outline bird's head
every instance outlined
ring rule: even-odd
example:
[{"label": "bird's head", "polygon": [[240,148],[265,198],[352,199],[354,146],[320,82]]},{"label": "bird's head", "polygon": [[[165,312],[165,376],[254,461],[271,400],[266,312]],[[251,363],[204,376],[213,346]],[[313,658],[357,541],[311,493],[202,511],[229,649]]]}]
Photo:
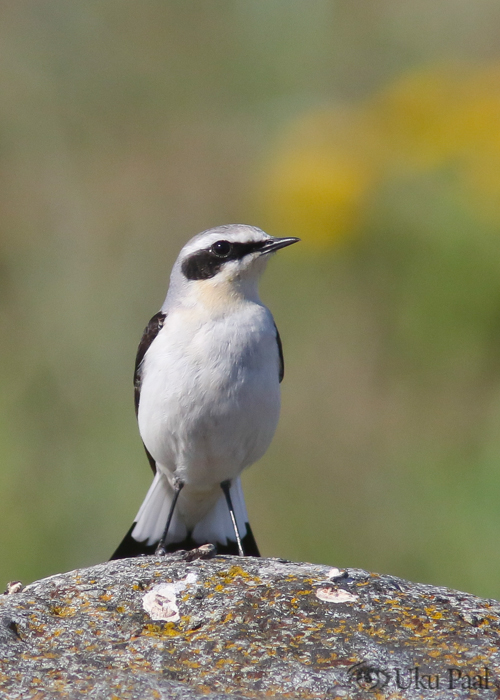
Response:
[{"label": "bird's head", "polygon": [[205,298],[217,298],[221,299],[242,296],[249,298],[258,298],[257,289],[258,280],[265,268],[270,254],[300,240],[294,237],[280,238],[273,237],[256,227],[240,224],[229,224],[209,229],[192,238],[182,249],[172,271],[171,282],[168,299],[173,295],[195,302]]}]

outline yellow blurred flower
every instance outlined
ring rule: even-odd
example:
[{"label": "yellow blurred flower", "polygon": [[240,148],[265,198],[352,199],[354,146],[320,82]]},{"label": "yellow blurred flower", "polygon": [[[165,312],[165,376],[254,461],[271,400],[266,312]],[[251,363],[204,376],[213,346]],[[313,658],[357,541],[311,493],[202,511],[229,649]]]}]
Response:
[{"label": "yellow blurred flower", "polygon": [[381,151],[380,156],[386,169],[428,169],[438,166],[456,151],[458,137],[453,115],[456,107],[456,85],[451,77],[439,69],[429,72],[417,73],[399,79],[362,107],[370,117],[376,130]]},{"label": "yellow blurred flower", "polygon": [[389,149],[384,168],[388,176],[400,170],[429,170],[446,167],[453,168],[461,185],[462,196],[477,215],[500,221],[500,66],[494,65],[475,68],[464,66],[434,68],[404,77],[388,88],[369,105],[378,123],[379,142]]},{"label": "yellow blurred flower", "polygon": [[360,203],[373,178],[371,165],[364,156],[359,137],[359,129],[354,122],[353,114],[337,110],[326,110],[311,113],[291,125],[281,143],[266,165],[263,187],[263,208],[267,227],[284,235],[296,235],[310,239],[318,246],[329,246],[333,240],[349,234],[359,224],[361,212]]},{"label": "yellow blurred flower", "polygon": [[365,102],[350,108],[332,108],[312,111],[291,123],[266,164],[262,190],[263,212],[266,226],[287,235],[297,235],[322,248],[351,235],[362,223],[367,204],[383,181],[442,168],[451,168],[456,174],[461,198],[478,215],[500,223],[500,65],[474,67],[462,66],[437,66],[402,76]]}]

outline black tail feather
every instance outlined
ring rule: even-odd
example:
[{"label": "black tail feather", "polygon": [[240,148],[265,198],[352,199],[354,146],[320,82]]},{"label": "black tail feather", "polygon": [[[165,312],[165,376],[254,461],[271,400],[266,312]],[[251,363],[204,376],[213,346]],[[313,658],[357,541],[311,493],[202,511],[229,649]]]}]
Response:
[{"label": "black tail feather", "polygon": [[[134,522],[120,544],[111,557],[110,560],[129,558],[145,555],[150,555],[154,554],[158,543],[148,545],[146,541],[140,542],[134,539],[131,534],[134,528],[136,523]],[[242,540],[243,551],[245,556],[260,557],[260,553],[249,523],[246,523],[246,533]],[[167,544],[166,548],[167,552],[173,552],[181,550],[191,550],[205,543],[201,542],[195,542],[189,535],[184,541]],[[218,554],[238,555],[238,549],[236,541],[228,540],[226,544],[212,543],[216,545]]]},{"label": "black tail feather", "polygon": [[129,558],[145,555],[149,555],[154,554],[157,544],[147,545],[146,541],[142,542],[134,539],[131,534],[136,524],[135,522],[134,522],[116,550],[111,557],[110,560]]}]

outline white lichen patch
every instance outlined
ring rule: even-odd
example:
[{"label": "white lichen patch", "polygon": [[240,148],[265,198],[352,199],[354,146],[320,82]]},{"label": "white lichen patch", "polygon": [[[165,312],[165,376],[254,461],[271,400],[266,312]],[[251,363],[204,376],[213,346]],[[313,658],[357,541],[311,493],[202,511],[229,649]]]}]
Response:
[{"label": "white lichen patch", "polygon": [[315,593],[317,598],[325,602],[338,603],[353,602],[357,600],[358,596],[350,593],[342,589],[334,589],[330,587],[323,587],[317,589]]},{"label": "white lichen patch", "polygon": [[23,591],[25,589],[24,588],[23,584],[19,581],[12,581],[7,584],[6,590],[4,591],[4,595],[12,595]]},{"label": "white lichen patch", "polygon": [[152,620],[161,621],[159,620],[174,622],[178,621],[180,617],[176,599],[176,593],[173,584],[167,584],[163,583],[156,586],[143,597],[143,608],[148,613]]},{"label": "white lichen patch", "polygon": [[180,618],[177,602],[177,594],[184,590],[187,586],[197,581],[197,575],[193,573],[189,573],[186,578],[174,583],[160,583],[153,587],[143,598],[143,608],[154,621],[162,621],[177,622]]},{"label": "white lichen patch", "polygon": [[329,579],[343,578],[346,574],[346,572],[344,569],[340,569],[336,567],[334,567],[329,570],[327,577]]}]

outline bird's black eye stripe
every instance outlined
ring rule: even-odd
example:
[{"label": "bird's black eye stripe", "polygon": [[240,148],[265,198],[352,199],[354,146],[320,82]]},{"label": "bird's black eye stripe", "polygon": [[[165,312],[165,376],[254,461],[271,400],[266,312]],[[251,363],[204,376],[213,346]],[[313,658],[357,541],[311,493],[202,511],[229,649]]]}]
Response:
[{"label": "bird's black eye stripe", "polygon": [[216,275],[228,261],[241,259],[247,255],[258,251],[265,245],[266,241],[257,241],[245,243],[239,242],[232,242],[224,240],[219,240],[210,246],[210,248],[196,252],[191,255],[184,260],[181,267],[182,272],[188,280],[199,280],[210,279]]}]

